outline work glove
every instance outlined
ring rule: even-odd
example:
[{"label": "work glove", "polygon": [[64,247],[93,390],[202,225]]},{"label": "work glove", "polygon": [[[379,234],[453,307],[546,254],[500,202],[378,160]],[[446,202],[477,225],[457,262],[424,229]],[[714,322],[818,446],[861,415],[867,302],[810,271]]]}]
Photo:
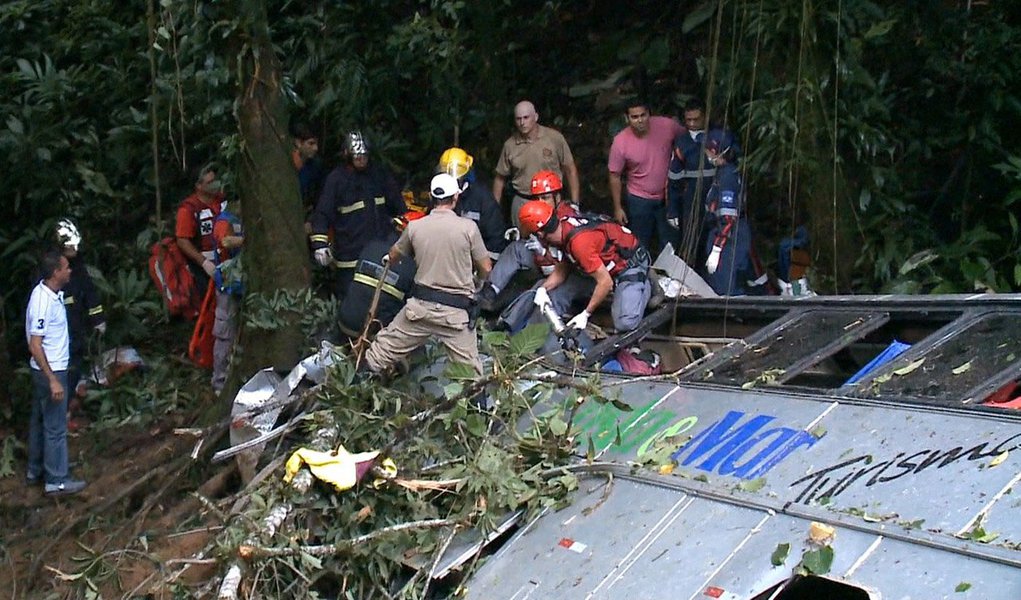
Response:
[{"label": "work glove", "polygon": [[551,305],[551,300],[549,296],[548,292],[545,288],[540,286],[540,287],[536,289],[533,300],[534,304],[541,309]]},{"label": "work glove", "polygon": [[215,265],[211,260],[207,259],[202,262],[202,267],[205,272],[209,277],[213,277],[215,270]]},{"label": "work glove", "polygon": [[546,250],[536,236],[533,235],[528,237],[525,241],[525,247],[532,252],[538,254],[543,254]]},{"label": "work glove", "polygon": [[324,267],[331,265],[333,261],[333,257],[331,249],[327,247],[316,249],[314,253],[316,262],[320,265]]},{"label": "work glove", "polygon": [[586,329],[590,315],[590,314],[586,309],[574,316],[567,324],[567,327],[582,330]]},{"label": "work glove", "polygon": [[722,247],[718,246],[714,246],[711,251],[709,256],[705,264],[707,272],[710,275],[715,273],[719,265]]},{"label": "work glove", "polygon": [[104,335],[107,328],[107,323],[106,325],[105,321],[94,326],[94,331],[100,335]]},{"label": "work glove", "polygon": [[675,229],[679,229],[680,221],[679,222],[679,217],[668,217],[666,220],[670,227],[674,228]]},{"label": "work glove", "polygon": [[389,264],[390,260],[389,252],[386,252],[381,258],[381,263],[383,266],[387,266]]},{"label": "work glove", "polygon": [[504,234],[504,239],[510,242],[517,241],[520,237],[520,230],[516,227],[511,227],[506,230]]}]

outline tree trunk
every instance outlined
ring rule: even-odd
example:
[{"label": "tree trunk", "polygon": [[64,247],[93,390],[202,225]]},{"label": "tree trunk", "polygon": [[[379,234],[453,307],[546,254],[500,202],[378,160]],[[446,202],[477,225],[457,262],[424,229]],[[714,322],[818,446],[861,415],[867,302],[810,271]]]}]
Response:
[{"label": "tree trunk", "polygon": [[[271,43],[265,2],[240,0],[233,5],[239,21],[234,47],[238,49],[239,96],[237,110],[241,149],[238,160],[238,182],[245,236],[243,255],[247,304],[263,302],[282,291],[294,297],[308,288],[310,276],[303,222],[303,213],[296,173],[289,156],[291,143],[287,125],[288,114],[281,86],[281,68]],[[294,310],[278,309],[278,317],[284,317],[284,324],[274,329],[256,329],[246,322],[244,309],[241,315],[241,328],[232,368],[223,395],[232,398],[240,384],[260,369],[271,366],[279,370],[290,370],[303,355],[305,341],[300,325],[301,305],[294,305]]]}]

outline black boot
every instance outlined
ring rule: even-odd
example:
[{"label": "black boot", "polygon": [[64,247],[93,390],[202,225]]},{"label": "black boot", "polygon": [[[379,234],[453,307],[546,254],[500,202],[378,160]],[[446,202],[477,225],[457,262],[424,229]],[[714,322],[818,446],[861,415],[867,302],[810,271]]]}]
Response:
[{"label": "black boot", "polygon": [[490,313],[496,312],[496,303],[497,293],[489,282],[485,282],[477,294],[477,303],[480,309],[485,312]]}]

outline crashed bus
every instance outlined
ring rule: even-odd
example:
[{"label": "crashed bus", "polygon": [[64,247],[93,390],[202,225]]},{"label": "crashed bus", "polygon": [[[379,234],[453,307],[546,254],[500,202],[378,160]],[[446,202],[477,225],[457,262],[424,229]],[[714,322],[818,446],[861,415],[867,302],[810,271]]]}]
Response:
[{"label": "crashed bus", "polygon": [[1014,514],[1020,501],[1013,492],[1021,477],[1021,421],[1011,401],[1021,373],[1021,295],[859,296],[684,299],[658,309],[634,332],[602,341],[585,358],[592,368],[618,348],[638,342],[662,355],[664,377],[600,376],[631,409],[587,402],[573,417],[579,436],[577,473],[581,481],[569,507],[520,524],[512,514],[496,533],[452,547],[431,575],[444,578],[505,528],[518,527],[466,584],[468,598],[723,598],[727,599],[860,598],[1021,598],[1021,523]]},{"label": "crashed bus", "polygon": [[[1021,479],[1021,397],[1021,295],[982,294],[969,296],[862,296],[678,298],[659,305],[634,331],[601,339],[571,366],[547,361],[518,383],[526,393],[535,388],[533,415],[568,407],[576,451],[574,463],[561,467],[580,481],[565,509],[545,511],[528,521],[521,511],[504,515],[491,530],[450,531],[451,541],[435,559],[426,554],[405,557],[406,566],[436,582],[430,597],[502,598],[655,598],[795,599],[954,598],[1015,599],[1021,596],[1021,524],[1012,516],[1019,502],[1012,491]],[[266,369],[239,391],[235,413],[276,406],[230,432],[234,446],[215,455],[214,461],[260,448],[302,417],[274,428],[283,398],[294,395],[302,379],[323,380],[322,354],[302,361],[286,379]],[[659,354],[663,374],[638,376],[599,372],[607,358],[636,345]],[[595,377],[608,402],[576,402],[568,390],[539,385],[565,375]],[[236,563],[227,572],[220,597],[234,598],[243,569]],[[290,506],[277,506],[267,519],[270,535],[286,516]]]}]

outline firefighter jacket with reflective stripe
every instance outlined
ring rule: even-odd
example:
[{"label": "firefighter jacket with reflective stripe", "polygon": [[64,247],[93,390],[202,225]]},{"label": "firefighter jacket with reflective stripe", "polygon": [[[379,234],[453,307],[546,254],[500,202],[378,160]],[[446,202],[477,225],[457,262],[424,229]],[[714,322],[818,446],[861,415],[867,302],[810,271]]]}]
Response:
[{"label": "firefighter jacket with reflective stripe", "polygon": [[393,219],[405,212],[406,208],[398,187],[392,176],[383,168],[371,163],[364,170],[358,171],[346,165],[334,169],[327,178],[315,209],[310,220],[312,231],[310,238],[313,251],[329,245],[329,231],[333,229],[333,252],[335,260],[353,267],[359,256],[361,250],[369,240],[385,238],[394,231]]}]

